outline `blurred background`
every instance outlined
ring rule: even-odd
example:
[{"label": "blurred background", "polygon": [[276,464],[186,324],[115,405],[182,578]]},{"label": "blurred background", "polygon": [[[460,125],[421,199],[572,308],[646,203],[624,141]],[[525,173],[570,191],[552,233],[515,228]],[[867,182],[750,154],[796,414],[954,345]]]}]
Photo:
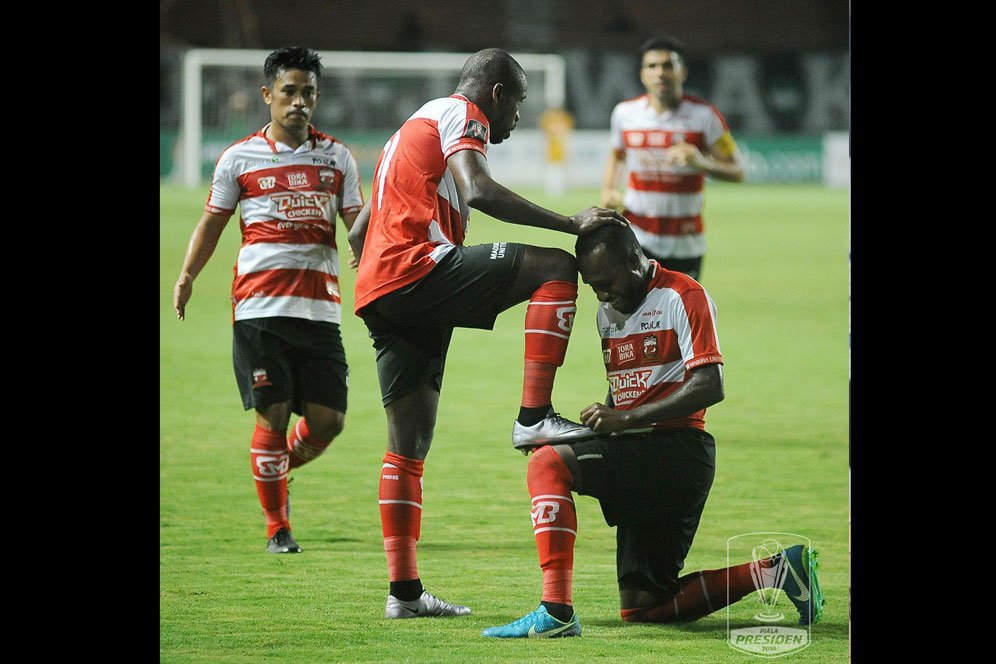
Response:
[{"label": "blurred background", "polygon": [[[361,166],[366,192],[378,155],[388,136],[425,101],[452,93],[465,55],[487,46],[498,46],[539,64],[526,68],[530,89],[514,139],[492,148],[488,157],[497,180],[511,186],[545,186],[550,193],[599,184],[608,147],[608,119],[615,103],[644,93],[639,80],[639,46],[648,38],[663,33],[679,37],[686,45],[689,74],[685,91],[705,98],[721,110],[746,158],[749,182],[821,182],[832,187],[849,186],[848,136],[849,112],[849,2],[840,0],[496,0],[487,3],[456,0],[303,0],[290,4],[248,0],[160,0],[160,178],[193,186],[207,182],[219,153],[232,142],[257,130],[270,119],[258,93],[266,53],[281,46],[302,45],[322,51],[324,68],[314,125],[348,144]],[[569,114],[547,112],[558,107]]]}]

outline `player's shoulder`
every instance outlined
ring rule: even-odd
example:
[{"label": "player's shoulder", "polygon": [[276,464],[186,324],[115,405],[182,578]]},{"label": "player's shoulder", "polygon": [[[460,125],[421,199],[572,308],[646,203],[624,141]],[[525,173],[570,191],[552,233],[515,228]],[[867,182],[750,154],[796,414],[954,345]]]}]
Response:
[{"label": "player's shoulder", "polygon": [[267,139],[262,135],[262,129],[247,136],[241,138],[229,144],[221,153],[220,158],[226,158],[230,159],[235,158],[245,153],[260,149],[268,146]]},{"label": "player's shoulder", "polygon": [[686,93],[683,95],[682,100],[687,110],[692,113],[709,114],[714,114],[722,119],[723,116],[718,107],[702,97]]},{"label": "player's shoulder", "polygon": [[684,273],[672,270],[668,270],[658,265],[656,274],[651,282],[652,287],[656,289],[672,291],[682,296],[696,291],[705,293],[704,287],[696,280],[690,276]]},{"label": "player's shoulder", "polygon": [[618,112],[623,112],[641,110],[647,107],[649,100],[649,96],[645,93],[634,97],[620,101],[615,105],[614,110]]}]

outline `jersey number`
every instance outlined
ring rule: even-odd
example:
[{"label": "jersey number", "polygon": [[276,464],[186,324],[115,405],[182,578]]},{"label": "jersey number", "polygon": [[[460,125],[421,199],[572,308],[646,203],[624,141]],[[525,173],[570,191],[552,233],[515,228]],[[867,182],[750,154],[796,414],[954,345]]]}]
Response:
[{"label": "jersey number", "polygon": [[382,157],[375,176],[378,186],[377,206],[379,210],[382,202],[385,181],[388,170],[395,151],[399,142],[400,129],[388,141],[385,145],[382,152]]}]

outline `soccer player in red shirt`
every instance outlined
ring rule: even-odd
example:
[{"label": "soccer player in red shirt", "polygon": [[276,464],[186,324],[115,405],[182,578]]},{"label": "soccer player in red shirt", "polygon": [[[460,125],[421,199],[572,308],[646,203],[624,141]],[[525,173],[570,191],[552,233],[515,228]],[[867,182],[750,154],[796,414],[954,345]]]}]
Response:
[{"label": "soccer player in red shirt", "polygon": [[498,313],[528,300],[525,322],[525,364],[521,406],[513,427],[513,444],[568,439],[591,432],[581,424],[561,418],[552,408],[551,395],[556,368],[563,363],[576,309],[577,271],[574,257],[566,251],[508,242],[463,246],[471,207],[504,221],[580,235],[604,224],[626,224],[619,212],[594,207],[569,217],[547,210],[506,189],[491,178],[486,157],[487,146],[507,140],[519,119],[519,105],[526,95],[527,81],[521,66],[503,49],[484,49],[466,60],[454,95],[426,102],[386,143],[376,168],[371,197],[348,236],[359,265],[355,291],[355,310],[367,326],[376,351],[378,375],[388,424],[388,444],[380,478],[379,501],[390,583],[385,614],[389,618],[470,614],[468,607],[446,603],[424,590],[416,565],[416,543],[420,535],[423,466],[433,435],[447,349],[454,327],[492,329]]},{"label": "soccer player in red shirt", "polygon": [[[269,553],[298,553],[302,550],[291,534],[287,501],[287,473],[319,456],[343,429],[347,402],[347,365],[339,329],[341,315],[335,223],[338,213],[348,231],[363,205],[358,169],[349,149],[336,139],[318,131],[309,122],[317,104],[322,66],[317,51],[292,46],[271,52],[264,64],[263,100],[270,107],[271,123],[226,149],[217,162],[206,208],[193,233],[174,292],[174,307],[180,320],[184,320],[194,281],[215,251],[217,241],[238,204],[242,239],[232,290],[235,374],[245,409],[256,409],[256,424],[250,447],[252,471],[267,527]],[[291,412],[302,415],[288,437],[287,433]]]},{"label": "soccer player in red shirt", "polygon": [[[610,390],[606,403],[593,403],[581,412],[581,421],[598,435],[563,444],[517,446],[524,451],[534,450],[528,464],[527,483],[532,500],[531,514],[543,578],[542,600],[538,609],[511,623],[483,630],[483,637],[511,638],[580,636],[581,625],[572,603],[573,554],[578,525],[571,491],[598,498],[607,524],[617,527],[617,576],[623,621],[663,623],[692,620],[718,610],[754,591],[750,564],[678,576],[690,548],[713,481],[715,466],[715,439],[704,429],[706,408],[725,398],[714,304],[700,284],[683,273],[668,270],[646,258],[632,229],[606,226],[578,238],[576,252],[581,276],[601,301],[597,321]],[[816,575],[816,552],[798,545],[784,549],[784,563],[771,557],[754,564],[769,568],[787,563],[793,576],[786,576],[784,588],[800,613],[800,625],[820,620],[824,601]]]}]

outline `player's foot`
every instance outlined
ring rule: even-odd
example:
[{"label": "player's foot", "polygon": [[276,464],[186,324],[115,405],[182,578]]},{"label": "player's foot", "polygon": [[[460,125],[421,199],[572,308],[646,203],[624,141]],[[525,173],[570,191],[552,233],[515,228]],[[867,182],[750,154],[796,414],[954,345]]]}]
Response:
[{"label": "player's foot", "polygon": [[789,571],[785,579],[783,590],[800,613],[799,625],[805,625],[818,623],[823,615],[825,600],[818,580],[817,571],[819,564],[817,558],[818,554],[813,548],[807,548],[800,544],[790,547],[784,551],[785,560],[789,567]]},{"label": "player's foot", "polygon": [[385,614],[386,618],[393,619],[445,616],[463,616],[471,614],[471,609],[467,606],[451,604],[423,590],[419,599],[408,601],[403,601],[390,594],[387,599]]},{"label": "player's foot", "polygon": [[281,528],[268,540],[267,545],[268,552],[272,554],[289,553],[300,553],[302,550],[291,534],[290,530],[285,528]]},{"label": "player's foot", "polygon": [[591,429],[581,424],[562,417],[551,408],[546,417],[535,425],[529,426],[523,425],[516,420],[513,425],[513,447],[527,454],[531,449],[552,443],[573,442],[598,435]]},{"label": "player's foot", "polygon": [[487,628],[482,631],[482,636],[497,638],[553,638],[573,636],[580,636],[582,629],[576,611],[569,621],[563,622],[550,615],[542,604],[536,610],[517,620],[505,625]]}]

